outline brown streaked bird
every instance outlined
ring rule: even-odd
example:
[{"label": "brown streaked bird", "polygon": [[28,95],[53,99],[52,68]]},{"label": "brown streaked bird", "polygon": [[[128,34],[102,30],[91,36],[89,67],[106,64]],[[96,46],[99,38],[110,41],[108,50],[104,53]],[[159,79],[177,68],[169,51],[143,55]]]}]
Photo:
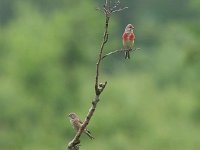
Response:
[{"label": "brown streaked bird", "polygon": [[[78,132],[79,128],[81,127],[83,123],[76,114],[77,113],[72,113],[74,112],[71,113],[68,115],[70,119],[70,123],[71,123],[76,132]],[[86,133],[90,139],[94,139],[95,138],[91,135],[90,131],[85,128],[84,131],[85,135]]]}]

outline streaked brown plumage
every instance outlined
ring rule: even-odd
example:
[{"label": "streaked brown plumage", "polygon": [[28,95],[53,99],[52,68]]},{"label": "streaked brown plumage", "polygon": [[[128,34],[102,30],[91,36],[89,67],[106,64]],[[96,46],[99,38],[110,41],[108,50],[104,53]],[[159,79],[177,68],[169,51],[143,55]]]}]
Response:
[{"label": "streaked brown plumage", "polygon": [[[76,114],[72,112],[73,113],[71,113],[68,115],[70,119],[70,123],[71,123],[76,132],[78,132],[79,128],[81,127],[83,123]],[[85,128],[84,133],[87,134],[90,139],[94,139],[95,138],[91,135],[90,131]]]}]

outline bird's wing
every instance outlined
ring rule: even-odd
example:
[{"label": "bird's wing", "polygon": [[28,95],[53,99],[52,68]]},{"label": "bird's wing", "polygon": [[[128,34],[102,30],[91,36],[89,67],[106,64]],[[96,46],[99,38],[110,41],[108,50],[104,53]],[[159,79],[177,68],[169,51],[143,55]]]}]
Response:
[{"label": "bird's wing", "polygon": [[82,125],[84,123],[79,119],[79,121]]}]

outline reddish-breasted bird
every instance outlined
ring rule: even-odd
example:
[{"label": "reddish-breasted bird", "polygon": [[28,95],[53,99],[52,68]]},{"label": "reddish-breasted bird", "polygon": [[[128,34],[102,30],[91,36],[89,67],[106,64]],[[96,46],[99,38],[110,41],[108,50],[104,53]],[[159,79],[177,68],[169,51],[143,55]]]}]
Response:
[{"label": "reddish-breasted bird", "polygon": [[[76,132],[78,132],[79,128],[81,127],[83,123],[76,114],[72,112],[73,113],[71,113],[68,115],[70,119],[70,123],[71,123]],[[91,135],[90,131],[85,128],[83,132],[88,135],[90,139],[94,139],[95,138]]]},{"label": "reddish-breasted bird", "polygon": [[[135,37],[134,33],[133,32],[134,27],[133,26],[132,24],[128,24],[126,27],[124,32],[122,36],[123,43],[123,47],[126,49],[132,49],[134,43]],[[130,59],[130,55],[129,51],[126,51],[125,54],[125,59],[128,59],[126,58]]]}]

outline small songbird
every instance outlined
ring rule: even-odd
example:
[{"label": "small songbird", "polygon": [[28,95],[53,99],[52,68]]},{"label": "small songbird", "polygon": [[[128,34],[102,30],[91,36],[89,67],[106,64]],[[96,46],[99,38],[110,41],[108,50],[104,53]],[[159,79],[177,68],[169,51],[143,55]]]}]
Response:
[{"label": "small songbird", "polygon": [[[134,33],[133,32],[134,27],[133,26],[132,24],[128,24],[126,27],[124,32],[122,36],[123,43],[123,47],[126,49],[132,49],[134,43],[135,37]],[[126,51],[125,54],[125,59],[128,59],[126,58],[130,59],[130,55],[129,51]]]},{"label": "small songbird", "polygon": [[[72,112],[73,113],[71,113],[68,115],[70,119],[70,123],[71,123],[76,132],[78,132],[79,128],[81,127],[83,123],[76,114]],[[84,133],[88,135],[90,139],[94,139],[95,138],[91,135],[90,131],[85,128],[84,131]]]}]

